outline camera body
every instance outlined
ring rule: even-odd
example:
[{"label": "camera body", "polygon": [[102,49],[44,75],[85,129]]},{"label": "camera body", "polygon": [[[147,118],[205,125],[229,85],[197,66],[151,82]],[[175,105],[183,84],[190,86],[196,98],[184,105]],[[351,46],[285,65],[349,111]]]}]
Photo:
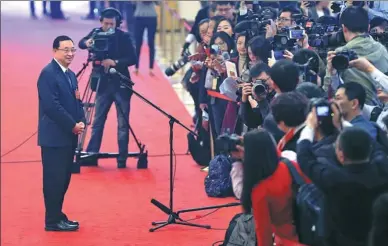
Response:
[{"label": "camera body", "polygon": [[91,37],[93,41],[93,43],[91,47],[89,47],[89,51],[91,55],[91,59],[93,62],[97,61],[101,61],[108,58],[109,53],[115,48],[114,45],[115,31],[114,27],[109,29],[105,32],[97,28],[93,33]]},{"label": "camera body", "polygon": [[272,43],[274,51],[282,51],[287,50],[291,51],[295,49],[297,40],[303,38],[305,33],[305,30],[300,26],[295,26],[297,27],[287,28],[282,28],[282,30],[278,34],[274,36],[273,43]]},{"label": "camera body", "polygon": [[321,24],[317,23],[319,24],[313,24],[313,25],[309,31],[308,40],[309,38],[309,45],[316,48],[320,49],[324,49],[332,47],[337,47],[345,45],[346,43],[342,29],[341,29],[336,25],[331,25]]},{"label": "camera body", "polygon": [[237,145],[242,145],[241,137],[235,134],[228,134],[226,133],[221,135],[217,138],[216,143],[217,149],[219,153],[230,153],[234,151],[238,151],[237,149]]},{"label": "camera body", "polygon": [[349,66],[349,62],[358,58],[358,55],[352,50],[343,50],[345,51],[337,52],[335,57],[332,60],[332,66],[338,71],[342,71],[348,68]]},{"label": "camera body", "polygon": [[332,119],[333,115],[333,112],[331,108],[331,103],[325,98],[314,98],[310,99],[310,112],[314,107],[316,110],[316,114],[318,119],[318,123],[319,125],[324,127],[329,125],[333,125]]}]

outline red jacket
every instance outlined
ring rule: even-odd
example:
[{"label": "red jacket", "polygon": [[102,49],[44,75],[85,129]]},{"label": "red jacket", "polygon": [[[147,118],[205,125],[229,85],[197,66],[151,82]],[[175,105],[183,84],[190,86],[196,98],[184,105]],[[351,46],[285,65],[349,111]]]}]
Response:
[{"label": "red jacket", "polygon": [[[275,233],[275,241],[277,246],[299,246],[303,245],[298,242],[298,238],[295,226],[292,223],[293,218],[292,209],[292,188],[291,190],[292,178],[286,164],[280,162],[274,174],[258,184],[253,188],[251,196],[252,200],[252,210],[255,221],[255,225],[257,240],[259,246],[273,246],[273,239],[272,234]],[[312,182],[306,178],[301,171],[298,164],[293,163],[299,172],[308,184]]]}]

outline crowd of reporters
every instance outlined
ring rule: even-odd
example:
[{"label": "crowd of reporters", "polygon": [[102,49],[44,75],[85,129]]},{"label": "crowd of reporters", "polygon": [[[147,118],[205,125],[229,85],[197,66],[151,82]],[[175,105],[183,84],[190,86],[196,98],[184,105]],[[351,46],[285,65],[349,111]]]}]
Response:
[{"label": "crowd of reporters", "polygon": [[[343,5],[327,1],[311,2],[268,2],[263,3],[241,2],[236,7],[234,2],[218,1],[199,10],[193,29],[182,51],[182,64],[190,60],[191,67],[185,79],[187,87],[195,102],[197,127],[210,136],[211,156],[226,154],[231,156],[233,164],[230,174],[235,196],[241,200],[245,212],[254,216],[257,245],[305,245],[295,224],[292,203],[294,196],[292,189],[293,178],[286,163],[290,161],[307,184],[313,185],[324,198],[324,234],[317,245],[349,246],[366,245],[386,245],[388,226],[387,208],[380,204],[387,204],[388,180],[388,149],[387,126],[388,78],[387,25],[386,13],[373,10],[373,6],[349,1]],[[187,47],[195,38],[199,42],[195,55],[188,54]],[[170,67],[170,74],[181,67],[179,63]],[[238,142],[229,134],[241,135]],[[230,64],[235,64],[235,70],[230,71]],[[237,145],[234,149],[229,148],[233,143]]]}]

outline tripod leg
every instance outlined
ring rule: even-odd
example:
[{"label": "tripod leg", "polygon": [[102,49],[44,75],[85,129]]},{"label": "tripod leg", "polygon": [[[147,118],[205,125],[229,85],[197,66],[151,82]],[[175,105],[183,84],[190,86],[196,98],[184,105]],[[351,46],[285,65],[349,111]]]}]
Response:
[{"label": "tripod leg", "polygon": [[170,223],[166,222],[154,228],[149,229],[150,232],[153,232],[168,225]]},{"label": "tripod leg", "polygon": [[189,226],[202,228],[209,229],[212,227],[208,225],[202,225],[196,224],[185,222],[176,222],[176,224],[184,225]]},{"label": "tripod leg", "polygon": [[153,227],[154,226],[159,225],[166,223],[165,221],[160,221],[162,222],[152,222]]},{"label": "tripod leg", "polygon": [[[131,126],[129,122],[129,120],[130,106],[127,107],[129,107],[128,111],[128,117],[125,116],[127,116],[124,112],[123,107],[124,109],[124,105],[121,104],[125,102],[119,98],[116,98],[115,103],[116,101],[116,107],[119,112],[124,119],[125,122],[128,128],[130,133],[133,137],[140,151],[142,151],[142,147]],[[129,97],[128,104],[130,104],[131,97],[130,99]],[[119,97],[118,95],[117,97]]]},{"label": "tripod leg", "polygon": [[[85,164],[82,161],[81,152],[82,152],[88,128],[92,115],[92,110],[91,110],[94,105],[90,101],[92,97],[93,93],[93,92],[90,87],[91,77],[92,76],[90,76],[84,92],[82,97],[82,101],[85,118],[85,128],[83,132],[81,134],[79,138],[76,150],[75,157],[75,164],[73,167],[72,173],[80,173],[80,166]],[[82,71],[86,68],[87,64],[85,65],[84,63],[84,66],[82,70],[78,73],[78,75],[82,73]]]}]

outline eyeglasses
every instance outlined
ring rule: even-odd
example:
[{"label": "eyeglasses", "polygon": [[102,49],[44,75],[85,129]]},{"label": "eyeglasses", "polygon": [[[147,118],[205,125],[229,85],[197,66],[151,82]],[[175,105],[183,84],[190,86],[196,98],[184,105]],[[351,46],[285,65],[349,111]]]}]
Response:
[{"label": "eyeglasses", "polygon": [[279,22],[284,22],[291,21],[291,19],[282,17],[283,18],[277,18],[276,21]]},{"label": "eyeglasses", "polygon": [[76,53],[77,49],[73,48],[71,49],[56,49],[59,50],[64,51],[66,54],[71,52],[72,53]]}]

